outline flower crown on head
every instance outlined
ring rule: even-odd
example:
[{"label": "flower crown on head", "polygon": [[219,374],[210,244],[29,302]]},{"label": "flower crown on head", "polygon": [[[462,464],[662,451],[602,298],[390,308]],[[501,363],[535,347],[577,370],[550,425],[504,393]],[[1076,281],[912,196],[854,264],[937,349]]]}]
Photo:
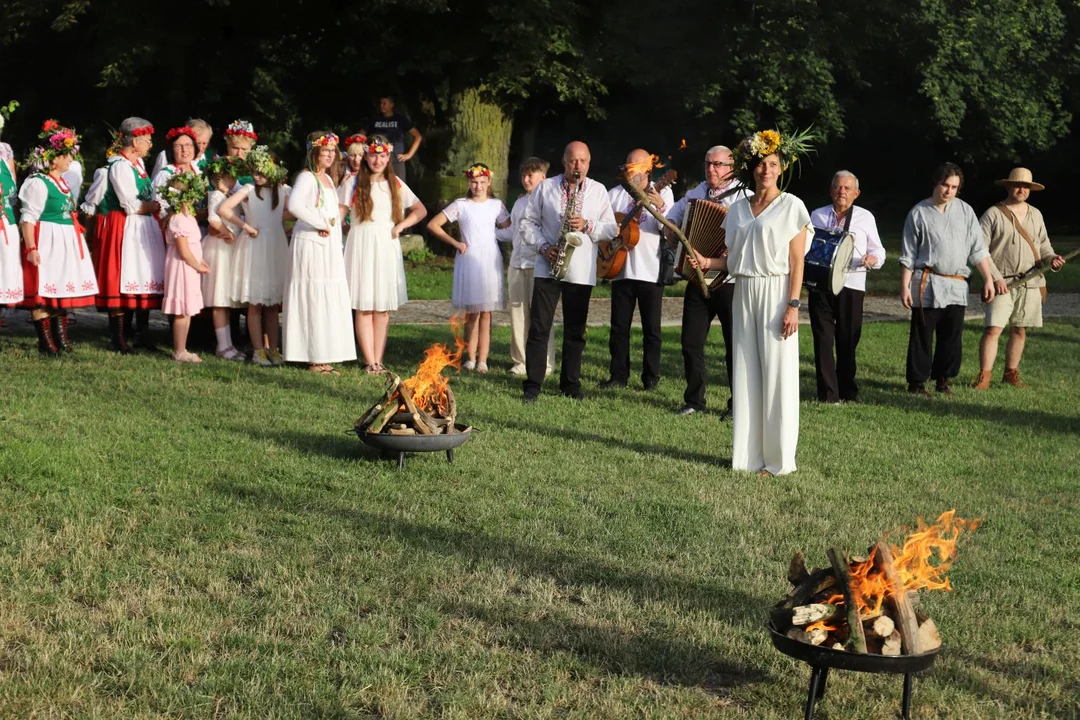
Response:
[{"label": "flower crown on head", "polygon": [[208,177],[214,175],[225,175],[235,180],[244,175],[247,171],[247,162],[239,157],[226,155],[224,156],[218,156],[205,162],[205,173]]},{"label": "flower crown on head", "polygon": [[309,150],[315,147],[326,147],[340,145],[338,135],[331,133],[323,134],[313,140],[309,140],[306,145],[307,149]]},{"label": "flower crown on head", "polygon": [[174,174],[164,186],[159,189],[159,196],[162,203],[171,213],[179,212],[185,208],[190,209],[206,198],[209,186],[206,178],[200,174],[192,171],[186,171]]},{"label": "flower crown on head", "polygon": [[[737,147],[733,154],[733,164],[735,173],[745,185],[751,185],[753,181],[753,168],[761,159],[776,153],[780,159],[782,173],[786,173],[798,160],[800,155],[814,152],[814,145],[820,138],[809,129],[785,135],[777,130],[763,130],[746,137]],[[786,186],[791,176],[786,176],[781,183],[781,190]]]},{"label": "flower crown on head", "polygon": [[367,143],[367,152],[371,154],[390,153],[394,152],[394,147],[392,143],[372,140]]},{"label": "flower crown on head", "polygon": [[43,146],[34,147],[27,156],[24,166],[37,172],[48,172],[55,157],[67,155],[71,156],[75,159],[79,159],[79,138],[73,129],[62,126],[52,118],[44,122],[38,137],[43,142]]},{"label": "flower crown on head", "polygon": [[194,129],[189,126],[183,126],[181,127],[173,128],[168,131],[166,135],[166,142],[170,143],[181,136],[188,136],[197,146],[197,138]]},{"label": "flower crown on head", "polygon": [[257,141],[258,137],[254,130],[252,123],[244,120],[236,120],[229,124],[223,133],[224,136],[240,136],[250,138],[253,142]]},{"label": "flower crown on head", "polygon": [[244,159],[252,175],[257,174],[264,176],[270,185],[277,185],[283,182],[287,176],[287,171],[285,167],[276,161],[266,145],[259,145],[252,149]]},{"label": "flower crown on head", "polygon": [[149,125],[132,130],[130,134],[134,137],[147,136],[153,135],[155,131],[153,125]]},{"label": "flower crown on head", "polygon": [[465,177],[471,180],[480,177],[492,177],[493,173],[487,166],[482,163],[476,163],[464,171]]},{"label": "flower crown on head", "polygon": [[354,144],[366,145],[368,141],[367,136],[359,133],[347,136],[343,144],[346,148]]},{"label": "flower crown on head", "polygon": [[108,131],[111,139],[111,143],[106,150],[105,155],[106,159],[112,158],[119,154],[123,147],[122,136],[120,132],[111,129]]}]

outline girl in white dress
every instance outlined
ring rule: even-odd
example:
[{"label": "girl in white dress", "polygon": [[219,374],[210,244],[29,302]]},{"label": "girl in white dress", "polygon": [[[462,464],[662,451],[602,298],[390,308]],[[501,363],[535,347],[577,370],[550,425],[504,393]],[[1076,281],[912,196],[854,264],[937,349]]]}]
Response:
[{"label": "girl in white dress", "polygon": [[[485,373],[489,370],[487,363],[490,346],[491,311],[504,309],[505,305],[502,259],[495,231],[510,226],[510,217],[502,201],[495,198],[491,186],[492,173],[485,164],[475,164],[464,172],[470,184],[467,197],[456,200],[429,222],[428,230],[437,237],[458,250],[455,260],[452,300],[452,308],[466,312],[465,324],[468,359],[463,365],[464,369]],[[461,240],[456,240],[442,228],[448,222],[458,222]]]},{"label": "girl in white dress", "polygon": [[345,264],[352,307],[355,311],[355,330],[368,374],[376,374],[385,371],[382,361],[385,351],[390,311],[396,310],[407,301],[405,274],[399,235],[404,230],[420,222],[426,215],[425,207],[406,185],[395,176],[390,160],[394,147],[382,135],[370,137],[359,172],[338,190],[342,218],[349,212],[351,228],[345,246]]},{"label": "girl in white dress", "polygon": [[[234,227],[240,226],[234,249],[231,298],[235,302],[248,305],[247,325],[253,349],[252,363],[262,366],[278,366],[284,363],[279,347],[279,307],[283,298],[286,271],[289,260],[289,250],[284,228],[285,210],[290,188],[284,183],[288,173],[266,146],[259,145],[247,155],[246,163],[254,180],[253,184],[244,186],[218,207],[218,215]],[[235,214],[235,209],[242,204],[244,213],[243,220]]]},{"label": "girl in white dress", "polygon": [[29,309],[38,334],[40,353],[55,357],[59,351],[72,351],[67,332],[67,309],[93,305],[97,287],[94,270],[75,208],[76,199],[64,176],[79,152],[78,138],[72,130],[48,121],[39,137],[44,143],[32,151],[27,165],[35,171],[24,183],[20,191],[21,210],[20,225],[25,251],[21,267],[25,297],[19,306]]},{"label": "girl in white dress", "polygon": [[799,366],[798,321],[803,274],[804,250],[810,223],[810,215],[801,199],[782,191],[784,176],[798,157],[810,152],[810,133],[782,135],[771,129],[746,138],[733,155],[735,167],[744,185],[754,182],[755,194],[732,204],[722,224],[726,231],[728,256],[695,261],[707,270],[713,262],[736,278],[733,305],[733,432],[732,469],[757,471],[763,475],[781,475],[796,471],[795,457],[799,431]]},{"label": "girl in white dress", "polygon": [[308,137],[308,169],[300,173],[289,196],[287,209],[297,220],[292,233],[290,264],[287,271],[283,307],[284,335],[284,357],[285,361],[307,363],[311,371],[326,374],[340,374],[328,364],[356,359],[355,347],[350,330],[349,290],[341,255],[341,228],[336,189],[330,175],[336,163],[340,161],[337,136],[328,132],[315,132]]}]

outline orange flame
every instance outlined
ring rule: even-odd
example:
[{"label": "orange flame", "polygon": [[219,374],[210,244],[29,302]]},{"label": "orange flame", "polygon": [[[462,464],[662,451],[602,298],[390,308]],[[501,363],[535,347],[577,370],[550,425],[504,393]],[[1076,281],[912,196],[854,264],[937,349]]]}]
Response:
[{"label": "orange flame", "polygon": [[810,624],[805,627],[805,632],[808,633],[816,629],[822,629],[828,632],[832,632],[838,630],[840,626],[831,624],[828,621],[822,620]]},{"label": "orange flame", "polygon": [[[962,534],[974,532],[982,521],[977,519],[969,521],[956,517],[955,509],[941,514],[934,525],[928,526],[921,517],[917,519],[918,530],[907,537],[902,548],[890,544],[890,550],[904,591],[927,589],[952,591],[951,584],[946,574],[955,560],[957,542]],[[865,561],[851,564],[852,591],[861,615],[877,615],[881,610],[882,605],[892,591],[883,571],[875,565],[876,547]],[[827,600],[828,604],[844,604],[843,595],[835,594]]]},{"label": "orange flame", "polygon": [[437,342],[425,350],[425,358],[413,376],[403,381],[403,385],[411,394],[418,409],[440,416],[445,417],[449,409],[447,390],[449,386],[448,379],[442,375],[443,369],[449,366],[460,370],[461,357],[465,346],[462,330],[462,319],[460,315],[456,315],[449,320],[454,337],[456,349],[453,353],[443,344]]},{"label": "orange flame", "polygon": [[680,143],[679,150],[683,150],[687,148],[687,144],[685,139],[682,139]]},{"label": "orange flame", "polygon": [[628,163],[623,166],[624,175],[629,178],[648,172],[655,168],[661,168],[665,165],[659,162],[660,158],[657,155],[653,154],[649,156],[649,160],[636,163]]}]

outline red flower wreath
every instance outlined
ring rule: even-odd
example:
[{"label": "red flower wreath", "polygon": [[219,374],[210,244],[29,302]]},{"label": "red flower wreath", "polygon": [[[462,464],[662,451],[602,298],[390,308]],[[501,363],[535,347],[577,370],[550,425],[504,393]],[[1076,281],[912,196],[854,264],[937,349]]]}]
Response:
[{"label": "red flower wreath", "polygon": [[58,129],[61,127],[58,122],[54,119],[48,119],[43,123],[42,128],[42,132],[45,133],[53,131]]},{"label": "red flower wreath", "polygon": [[354,144],[366,145],[368,140],[365,135],[359,133],[348,136],[342,145],[346,148]]},{"label": "red flower wreath", "polygon": [[134,130],[131,133],[132,137],[149,136],[154,134],[154,128],[151,124]]},{"label": "red flower wreath", "polygon": [[166,142],[170,143],[174,140],[181,136],[187,136],[197,145],[198,141],[196,137],[195,132],[192,127],[186,126],[177,128],[173,128],[168,131],[166,135]]}]

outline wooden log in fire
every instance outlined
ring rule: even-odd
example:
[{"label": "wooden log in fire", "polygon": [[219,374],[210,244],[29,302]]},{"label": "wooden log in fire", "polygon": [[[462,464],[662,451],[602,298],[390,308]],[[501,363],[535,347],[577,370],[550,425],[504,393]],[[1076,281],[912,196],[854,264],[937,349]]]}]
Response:
[{"label": "wooden log in fire", "polygon": [[889,546],[884,542],[878,542],[875,547],[874,562],[884,575],[890,590],[886,597],[886,601],[893,610],[894,620],[903,640],[903,653],[908,655],[921,654],[924,650],[919,637],[919,624],[897,569]]},{"label": "wooden log in fire", "polygon": [[866,640],[859,611],[852,587],[852,581],[849,564],[843,553],[835,548],[830,548],[827,553],[839,586],[844,598],[849,628],[849,635],[846,645],[847,649],[866,654],[867,650]]},{"label": "wooden log in fire", "polygon": [[836,614],[837,608],[835,605],[815,603],[810,605],[797,607],[793,609],[791,621],[793,625],[802,626],[821,621],[830,619]]},{"label": "wooden log in fire", "polygon": [[870,621],[864,621],[864,627],[867,631],[867,635],[881,639],[886,639],[890,637],[895,630],[895,623],[888,615],[882,615]]},{"label": "wooden log in fire", "polygon": [[811,575],[807,570],[805,563],[805,555],[799,550],[792,558],[789,566],[788,575],[788,579],[793,587],[797,587]]},{"label": "wooden log in fire", "polygon": [[415,403],[411,393],[403,383],[398,386],[398,392],[406,408],[406,411],[412,416],[413,424],[417,432],[423,435],[430,435],[434,434],[434,429],[425,421]]},{"label": "wooden log in fire", "polygon": [[384,427],[399,410],[400,404],[396,392],[388,404],[381,410],[367,427],[367,432],[372,433],[378,433],[382,431]]}]

